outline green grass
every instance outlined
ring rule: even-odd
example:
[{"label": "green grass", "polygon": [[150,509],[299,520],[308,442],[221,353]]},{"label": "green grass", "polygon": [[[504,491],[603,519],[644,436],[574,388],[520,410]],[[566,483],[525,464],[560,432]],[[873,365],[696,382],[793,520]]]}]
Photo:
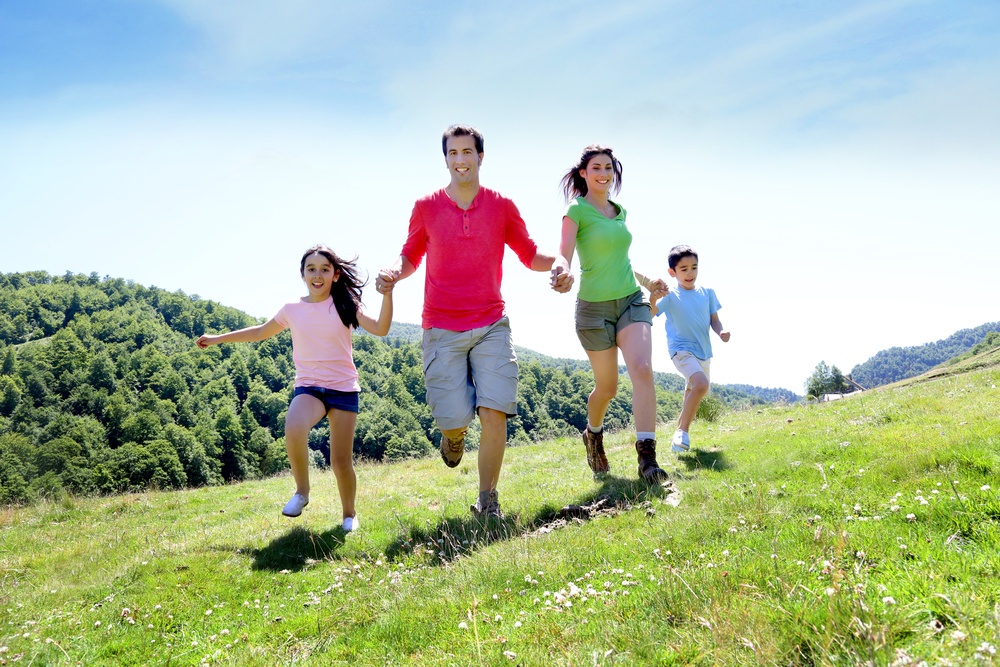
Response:
[{"label": "green grass", "polygon": [[[692,453],[675,459],[661,444],[660,462],[676,464],[668,485],[649,487],[635,479],[635,453],[626,433],[607,437],[613,475],[598,481],[590,475],[577,439],[508,449],[499,492],[505,520],[482,523],[467,511],[478,487],[474,452],[454,471],[435,460],[358,466],[360,531],[344,536],[332,474],[313,471],[312,503],[296,521],[279,515],[293,485],[287,477],[224,487],[99,499],[68,499],[0,512],[0,664],[45,665],[819,665],[1000,664],[1000,558],[1000,371],[993,367],[854,395],[841,401],[725,414],[714,424],[695,422]],[[664,443],[672,429],[665,424],[659,434]]]}]

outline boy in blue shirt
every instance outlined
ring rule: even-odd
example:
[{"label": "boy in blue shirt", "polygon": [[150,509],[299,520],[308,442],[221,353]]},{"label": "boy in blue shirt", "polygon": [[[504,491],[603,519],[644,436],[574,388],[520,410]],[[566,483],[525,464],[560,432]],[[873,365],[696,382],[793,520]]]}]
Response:
[{"label": "boy in blue shirt", "polygon": [[659,312],[666,315],[666,329],[669,353],[676,368],[687,380],[682,410],[677,429],[672,440],[672,452],[687,452],[690,447],[689,428],[705,395],[710,391],[710,362],[712,355],[709,327],[725,342],[730,340],[730,332],[725,330],[717,313],[721,306],[713,289],[695,286],[698,270],[698,254],[687,245],[678,245],[671,249],[668,256],[669,274],[678,280],[677,289],[667,291],[666,296],[653,295],[651,308],[654,318]]}]

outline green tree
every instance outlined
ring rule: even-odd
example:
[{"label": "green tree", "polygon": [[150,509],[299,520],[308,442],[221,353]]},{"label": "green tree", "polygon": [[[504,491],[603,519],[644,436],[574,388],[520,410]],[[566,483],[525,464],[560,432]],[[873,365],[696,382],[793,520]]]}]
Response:
[{"label": "green tree", "polygon": [[848,392],[850,388],[842,373],[836,365],[832,366],[827,365],[825,361],[821,361],[817,365],[812,374],[805,382],[806,395],[817,399],[824,394]]}]

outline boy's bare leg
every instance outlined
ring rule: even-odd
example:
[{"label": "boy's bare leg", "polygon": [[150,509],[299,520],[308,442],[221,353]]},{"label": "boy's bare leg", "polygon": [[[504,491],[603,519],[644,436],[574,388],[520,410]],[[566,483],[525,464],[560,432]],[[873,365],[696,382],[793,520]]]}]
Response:
[{"label": "boy's bare leg", "polygon": [[636,322],[624,328],[617,336],[633,387],[633,415],[637,432],[655,432],[656,412],[656,399],[651,358],[651,326],[643,322]]},{"label": "boy's bare leg", "polygon": [[478,456],[479,486],[480,492],[494,490],[497,486],[502,466],[507,436],[506,422],[507,418],[506,414],[489,408],[481,407],[478,410],[481,426],[481,436]]},{"label": "boy's bare leg", "polygon": [[694,419],[701,401],[708,392],[709,388],[709,381],[706,375],[702,371],[692,375],[689,380],[689,386],[685,393],[682,411],[679,419],[678,428],[683,431],[688,432],[691,423]]},{"label": "boy's bare leg", "polygon": [[618,383],[618,347],[613,347],[606,350],[595,351],[586,350],[590,361],[595,379],[595,386],[588,398],[588,424],[598,428],[602,423],[609,405],[616,394]]}]

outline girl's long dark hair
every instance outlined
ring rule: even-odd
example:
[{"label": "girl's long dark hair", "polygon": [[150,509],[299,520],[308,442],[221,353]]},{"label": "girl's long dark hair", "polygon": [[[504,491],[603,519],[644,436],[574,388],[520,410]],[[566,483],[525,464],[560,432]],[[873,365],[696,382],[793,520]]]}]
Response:
[{"label": "girl's long dark hair", "polygon": [[340,274],[339,279],[331,284],[331,296],[335,307],[344,325],[348,327],[359,328],[357,315],[361,302],[362,288],[368,281],[362,281],[358,274],[356,263],[357,257],[349,261],[340,258],[335,252],[325,245],[318,244],[311,247],[305,251],[300,261],[300,275],[304,276],[304,271],[307,257],[314,253],[323,255]]},{"label": "girl's long dark hair", "polygon": [[611,148],[597,144],[593,144],[584,148],[578,163],[567,172],[561,180],[561,187],[567,201],[586,195],[588,191],[586,180],[580,175],[580,171],[586,169],[590,160],[597,155],[606,154],[611,160],[615,178],[611,189],[615,193],[620,192],[622,180],[622,166],[619,160],[615,157]]}]

